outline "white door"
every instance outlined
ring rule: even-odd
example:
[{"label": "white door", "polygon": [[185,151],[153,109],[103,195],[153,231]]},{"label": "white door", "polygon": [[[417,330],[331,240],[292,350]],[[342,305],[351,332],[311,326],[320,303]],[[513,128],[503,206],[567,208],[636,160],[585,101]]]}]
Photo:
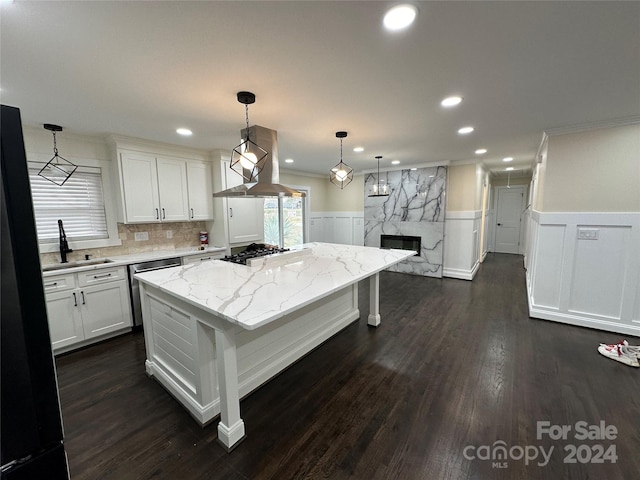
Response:
[{"label": "white door", "polygon": [[496,187],[497,194],[496,199],[496,216],[495,247],[494,251],[498,253],[505,253],[516,254],[520,253],[520,236],[522,211],[524,210],[524,186],[515,186],[510,188],[504,187]]},{"label": "white door", "polygon": [[158,157],[157,162],[157,166],[158,186],[161,212],[160,210],[160,216],[162,221],[185,221],[189,220],[186,160],[163,157]]},{"label": "white door", "polygon": [[155,156],[131,152],[121,152],[122,184],[124,196],[126,222],[130,223],[151,222],[159,222],[160,218],[157,177],[156,160]]}]

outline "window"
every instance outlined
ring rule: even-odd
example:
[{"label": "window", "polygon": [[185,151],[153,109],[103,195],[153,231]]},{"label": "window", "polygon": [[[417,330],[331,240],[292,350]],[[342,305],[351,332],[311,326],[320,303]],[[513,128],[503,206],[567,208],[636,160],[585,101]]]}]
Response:
[{"label": "window", "polygon": [[308,196],[303,198],[283,197],[265,198],[264,209],[264,233],[265,243],[276,245],[287,248],[302,244],[306,241],[307,235],[307,221],[306,202],[309,198],[310,192],[308,188],[294,187],[298,190],[304,191]]},{"label": "window", "polygon": [[44,164],[29,163],[29,173],[38,239],[40,243],[53,243],[58,241],[59,235],[57,220],[61,219],[64,223],[65,233],[70,241],[105,239],[109,238],[104,200],[101,169],[96,167],[79,167],[63,186],[59,186],[37,175]]}]

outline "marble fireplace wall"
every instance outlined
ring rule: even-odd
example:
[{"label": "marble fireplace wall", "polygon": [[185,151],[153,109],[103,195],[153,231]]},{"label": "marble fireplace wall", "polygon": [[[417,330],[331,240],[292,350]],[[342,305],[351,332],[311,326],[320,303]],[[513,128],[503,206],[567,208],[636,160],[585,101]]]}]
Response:
[{"label": "marble fireplace wall", "polygon": [[367,246],[380,247],[380,234],[416,236],[421,237],[421,251],[419,256],[412,257],[390,268],[393,271],[441,278],[443,270],[443,252],[445,205],[445,192],[447,173],[447,167],[441,166],[398,171],[380,172],[381,180],[390,186],[390,195],[386,197],[368,197],[372,185],[377,183],[377,173],[365,175],[364,219],[364,244]]}]

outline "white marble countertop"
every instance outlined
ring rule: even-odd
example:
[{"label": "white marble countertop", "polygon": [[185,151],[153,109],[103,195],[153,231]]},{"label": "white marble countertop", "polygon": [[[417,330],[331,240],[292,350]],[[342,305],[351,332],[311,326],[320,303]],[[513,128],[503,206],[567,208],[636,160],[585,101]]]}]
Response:
[{"label": "white marble countertop", "polygon": [[[109,256],[102,259],[91,259],[87,261],[87,265],[83,265],[84,261],[73,262],[78,266],[43,271],[43,278],[47,278],[52,276],[106,268],[134,264],[142,262],[157,260],[175,257],[182,257],[201,254],[226,252],[226,247],[209,246],[205,250],[201,250],[197,247],[193,247],[171,250],[151,251],[125,255],[113,256]],[[100,260],[108,260],[108,262],[96,264],[88,264]],[[52,265],[42,265],[44,269]]]},{"label": "white marble countertop", "polygon": [[404,250],[385,250],[369,247],[320,243],[309,243],[302,247],[311,249],[311,255],[293,256],[290,263],[283,263],[273,266],[266,263],[262,266],[250,267],[220,260],[142,273],[135,276],[139,281],[157,288],[208,312],[212,313],[249,330],[253,330],[330,294],[370,276],[415,254],[415,252]]}]

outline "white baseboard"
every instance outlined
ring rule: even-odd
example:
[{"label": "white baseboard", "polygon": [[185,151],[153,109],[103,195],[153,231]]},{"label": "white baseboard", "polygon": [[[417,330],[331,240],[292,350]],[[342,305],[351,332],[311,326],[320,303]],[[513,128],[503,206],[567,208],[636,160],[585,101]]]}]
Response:
[{"label": "white baseboard", "polygon": [[472,269],[468,270],[448,268],[443,268],[443,276],[446,277],[467,280],[473,280],[480,266],[480,262],[476,262]]}]

